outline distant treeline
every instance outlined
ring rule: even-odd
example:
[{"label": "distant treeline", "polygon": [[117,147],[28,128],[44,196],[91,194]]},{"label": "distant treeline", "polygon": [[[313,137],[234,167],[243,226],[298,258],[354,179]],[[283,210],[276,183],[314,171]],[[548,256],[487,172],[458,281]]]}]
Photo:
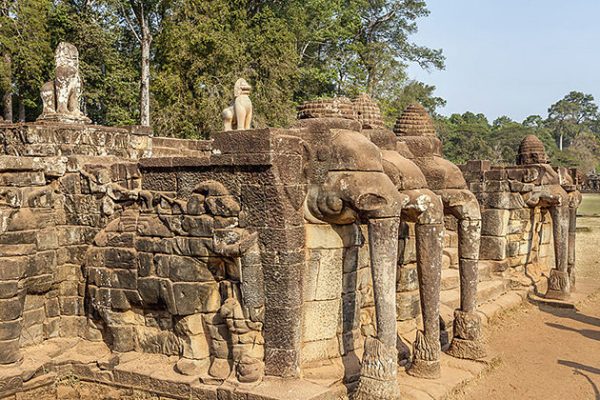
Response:
[{"label": "distant treeline", "polygon": [[[53,77],[53,51],[60,41],[69,41],[79,48],[84,91],[84,110],[95,123],[106,125],[151,124],[158,135],[199,139],[221,128],[220,113],[232,99],[234,82],[242,76],[253,86],[254,126],[288,126],[294,119],[296,106],[305,100],[333,96],[354,96],[365,91],[379,102],[386,122],[389,126],[409,103],[417,101],[434,113],[446,101],[434,95],[434,87],[410,79],[407,74],[407,63],[417,63],[424,68],[444,69],[443,51],[416,45],[410,36],[417,31],[417,21],[429,14],[425,1],[419,0],[0,0],[0,94],[2,98],[2,114],[6,120],[33,121],[41,112],[40,87]],[[548,117],[533,116],[520,123],[502,117],[490,124],[483,115],[470,113],[436,118],[447,156],[458,163],[474,158],[488,158],[495,162],[512,162],[520,140],[525,134],[535,133],[546,143],[553,161],[562,164],[575,164],[586,170],[595,168],[598,160],[598,109],[590,95],[573,92],[550,107]]]},{"label": "distant treeline", "polygon": [[106,125],[142,123],[152,125],[157,133],[166,136],[201,137],[220,127],[220,112],[232,99],[234,81],[243,76],[253,87],[256,126],[286,126],[294,118],[296,105],[305,100],[323,96],[343,95],[352,96],[365,91],[379,100],[385,113],[390,119],[412,100],[422,101],[432,110],[442,101],[432,96],[434,88],[408,79],[406,69],[408,62],[415,62],[426,68],[444,68],[444,58],[441,51],[416,45],[409,38],[417,29],[416,21],[428,15],[425,1],[405,0],[33,0],[0,0],[0,92],[4,97],[4,118],[16,120],[34,120],[40,112],[39,87],[53,75],[53,50],[60,41],[69,41],[79,48],[84,89],[84,108],[94,122]]},{"label": "distant treeline", "polygon": [[597,106],[592,95],[574,91],[549,107],[547,116],[531,115],[521,122],[512,121],[509,117],[501,117],[490,123],[484,115],[467,112],[463,114],[454,114],[449,117],[436,116],[437,131],[444,143],[445,156],[460,164],[471,159],[487,159],[498,164],[514,164],[520,141],[527,135],[533,134],[539,137],[544,144],[553,164],[577,167],[585,173],[597,169],[600,159],[600,120]]}]

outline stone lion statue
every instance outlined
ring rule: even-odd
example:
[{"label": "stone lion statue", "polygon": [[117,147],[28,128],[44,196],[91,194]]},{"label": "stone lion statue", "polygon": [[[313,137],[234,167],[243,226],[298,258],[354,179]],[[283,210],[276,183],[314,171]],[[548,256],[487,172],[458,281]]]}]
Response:
[{"label": "stone lion statue", "polygon": [[37,120],[51,120],[63,122],[83,122],[87,123],[92,122],[80,111],[80,103],[82,88],[82,82],[79,73],[79,56],[77,48],[73,45],[62,41],[58,46],[55,53],[55,79],[44,84],[41,89],[41,96],[43,103],[43,113]]},{"label": "stone lion statue", "polygon": [[245,79],[241,78],[236,81],[234,88],[234,96],[235,98],[232,105],[223,111],[222,115],[224,127],[224,131],[237,130],[246,130],[251,128],[253,110],[252,103],[249,97],[250,92],[252,88]]}]

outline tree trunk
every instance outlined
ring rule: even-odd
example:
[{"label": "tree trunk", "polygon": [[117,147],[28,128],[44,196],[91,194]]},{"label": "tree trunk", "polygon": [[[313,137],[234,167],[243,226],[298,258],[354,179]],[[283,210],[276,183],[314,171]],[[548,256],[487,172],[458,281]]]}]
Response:
[{"label": "tree trunk", "polygon": [[367,68],[366,92],[369,96],[373,97],[374,87],[374,68]]},{"label": "tree trunk", "polygon": [[25,122],[26,118],[26,113],[25,106],[23,98],[19,97],[18,112],[19,110],[18,117],[19,122]]},{"label": "tree trunk", "polygon": [[4,54],[4,60],[5,66],[7,73],[5,77],[3,77],[4,80],[5,92],[2,99],[4,119],[9,122],[13,122],[13,110],[12,77],[12,60],[10,54]]},{"label": "tree trunk", "polygon": [[140,97],[140,123],[144,126],[150,126],[150,50],[152,39],[147,19],[144,18],[142,22],[141,53],[141,74]]},{"label": "tree trunk", "polygon": [[559,147],[560,151],[563,151],[563,134],[561,133],[559,137]]}]

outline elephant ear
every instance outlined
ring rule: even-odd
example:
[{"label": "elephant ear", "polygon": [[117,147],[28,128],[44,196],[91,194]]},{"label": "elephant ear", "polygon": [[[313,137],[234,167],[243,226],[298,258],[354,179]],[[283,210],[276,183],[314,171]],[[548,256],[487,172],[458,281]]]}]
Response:
[{"label": "elephant ear", "polygon": [[389,202],[385,198],[378,194],[374,193],[365,193],[358,196],[356,203],[357,208],[362,211],[373,211],[381,209],[387,206]]}]

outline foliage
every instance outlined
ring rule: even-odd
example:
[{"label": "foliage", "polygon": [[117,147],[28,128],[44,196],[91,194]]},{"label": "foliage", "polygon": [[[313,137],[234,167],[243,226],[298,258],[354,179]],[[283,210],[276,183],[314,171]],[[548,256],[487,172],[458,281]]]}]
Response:
[{"label": "foliage", "polygon": [[576,91],[572,91],[548,109],[548,116],[547,123],[551,126],[554,133],[557,144],[561,150],[566,146],[582,132],[592,126],[594,122],[598,120],[598,106],[594,103],[594,99],[592,95]]}]

